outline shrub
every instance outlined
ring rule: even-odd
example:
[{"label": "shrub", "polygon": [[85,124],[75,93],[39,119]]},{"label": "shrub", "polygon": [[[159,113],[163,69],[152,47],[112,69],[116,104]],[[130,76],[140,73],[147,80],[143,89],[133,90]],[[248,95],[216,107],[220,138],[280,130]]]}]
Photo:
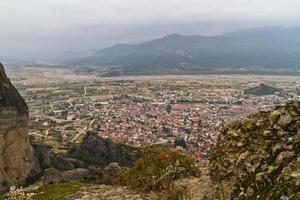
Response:
[{"label": "shrub", "polygon": [[153,191],[168,190],[172,185],[173,181],[180,178],[198,174],[198,170],[195,162],[193,158],[182,153],[182,151],[175,149],[166,149],[168,150],[155,149],[155,150],[144,153],[144,155],[134,163],[132,167],[122,173],[116,182],[120,184],[125,185],[145,191]]},{"label": "shrub", "polygon": [[191,195],[188,192],[187,188],[180,186],[176,186],[172,185],[168,190],[161,193],[160,195],[160,199],[163,200],[189,200],[191,199]]},{"label": "shrub", "polygon": [[18,188],[14,186],[10,187],[10,192],[9,192],[7,200],[33,200],[33,198],[35,194],[33,193],[25,193],[24,189],[22,187]]}]

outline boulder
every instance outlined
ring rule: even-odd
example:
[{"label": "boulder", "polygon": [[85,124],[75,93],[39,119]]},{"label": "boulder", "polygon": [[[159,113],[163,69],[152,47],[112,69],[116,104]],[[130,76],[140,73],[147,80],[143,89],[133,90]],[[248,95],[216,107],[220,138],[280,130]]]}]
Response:
[{"label": "boulder", "polygon": [[59,183],[63,181],[64,181],[64,177],[62,173],[59,171],[53,168],[50,168],[45,170],[44,171],[43,184],[46,185]]},{"label": "boulder", "polygon": [[122,172],[122,169],[118,163],[110,163],[109,165],[103,168],[101,172],[102,172],[102,177],[101,182],[104,184],[111,185],[113,181],[113,179],[114,179],[119,176]]},{"label": "boulder", "polygon": [[86,177],[91,174],[91,171],[87,169],[79,168],[75,169],[66,171],[63,172],[63,176],[65,180],[71,181],[84,179]]}]

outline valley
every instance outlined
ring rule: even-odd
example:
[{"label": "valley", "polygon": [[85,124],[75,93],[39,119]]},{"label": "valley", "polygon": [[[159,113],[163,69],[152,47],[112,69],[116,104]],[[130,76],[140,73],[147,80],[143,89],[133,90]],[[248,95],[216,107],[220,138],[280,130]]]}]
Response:
[{"label": "valley", "polygon": [[[112,139],[117,142],[140,147],[167,143],[175,144],[177,140],[182,139],[187,143],[186,151],[198,161],[205,161],[211,146],[215,144],[220,129],[226,121],[241,118],[258,111],[268,110],[275,105],[279,105],[291,99],[298,99],[299,78],[295,76],[220,75],[186,75],[178,76],[174,75],[160,76],[96,77],[92,74],[88,75],[78,75],[69,69],[31,68],[25,71],[10,69],[8,72],[10,76],[29,106],[30,114],[30,134],[38,139],[52,145],[57,152],[64,152],[72,143],[79,143],[87,131],[96,132],[100,137]],[[244,90],[254,87],[261,83],[272,85],[280,90],[272,95],[259,96],[243,94]]]}]

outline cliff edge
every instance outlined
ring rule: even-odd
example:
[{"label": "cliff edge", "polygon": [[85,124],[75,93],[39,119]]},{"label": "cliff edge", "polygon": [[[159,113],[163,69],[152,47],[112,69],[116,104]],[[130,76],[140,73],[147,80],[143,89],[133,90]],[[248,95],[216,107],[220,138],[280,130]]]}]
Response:
[{"label": "cliff edge", "polygon": [[6,75],[3,65],[0,62],[0,192],[5,190],[12,185],[21,185],[25,183],[26,179],[32,175],[35,169],[35,162],[33,150],[29,142],[27,125],[29,119],[28,108],[25,102],[10,81]]}]

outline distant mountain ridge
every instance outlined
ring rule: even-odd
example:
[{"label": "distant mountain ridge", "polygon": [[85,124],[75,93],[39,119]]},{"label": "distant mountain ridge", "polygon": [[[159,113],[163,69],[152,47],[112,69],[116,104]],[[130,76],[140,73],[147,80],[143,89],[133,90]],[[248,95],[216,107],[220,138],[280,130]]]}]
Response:
[{"label": "distant mountain ridge", "polygon": [[70,61],[76,65],[90,65],[113,66],[125,72],[143,72],[147,73],[163,71],[172,71],[223,70],[233,69],[258,70],[281,70],[285,69],[296,70],[300,70],[300,27],[289,28],[277,27],[262,27],[264,28],[251,29],[229,33],[219,36],[197,36],[199,35],[187,36],[176,34],[168,35],[162,38],[135,45],[119,44],[106,48],[98,50],[92,56]]}]

